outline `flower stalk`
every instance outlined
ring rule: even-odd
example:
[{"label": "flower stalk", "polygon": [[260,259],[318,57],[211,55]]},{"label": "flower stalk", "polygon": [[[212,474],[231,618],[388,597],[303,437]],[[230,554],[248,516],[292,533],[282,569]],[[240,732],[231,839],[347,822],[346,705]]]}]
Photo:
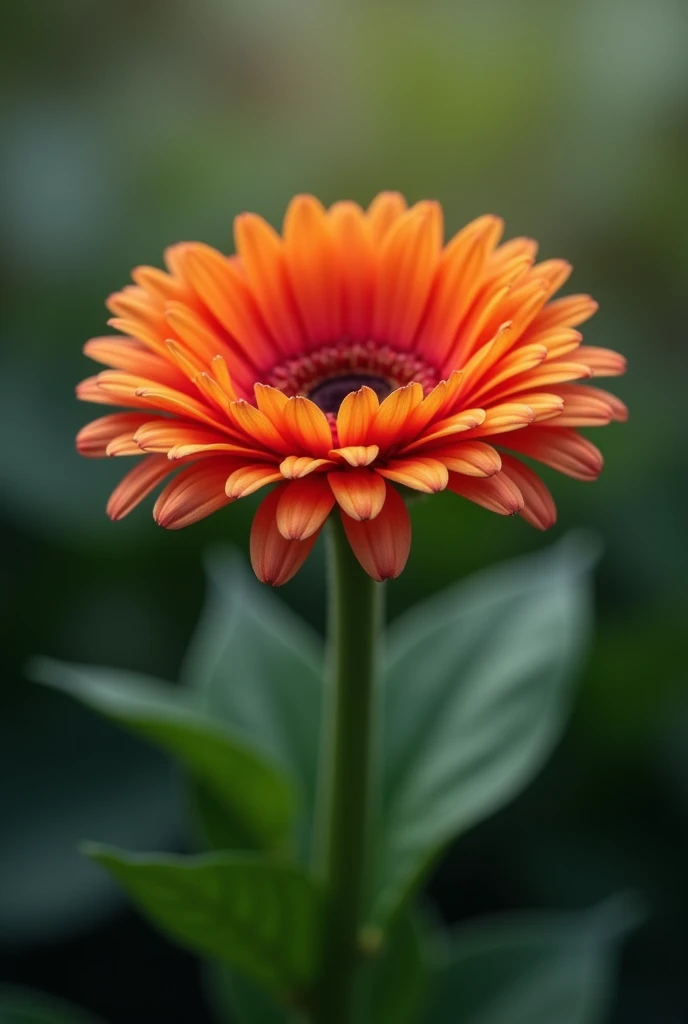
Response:
[{"label": "flower stalk", "polygon": [[319,1024],[351,1024],[355,1011],[356,983],[359,965],[358,937],[362,923],[366,878],[366,858],[368,831],[375,788],[373,752],[375,689],[382,610],[383,587],[368,576],[354,556],[338,516],[331,519],[329,637],[330,675],[329,706],[326,710],[321,755],[323,789],[317,835],[319,865],[325,884],[326,912],[321,970],[316,999],[314,1020]]}]

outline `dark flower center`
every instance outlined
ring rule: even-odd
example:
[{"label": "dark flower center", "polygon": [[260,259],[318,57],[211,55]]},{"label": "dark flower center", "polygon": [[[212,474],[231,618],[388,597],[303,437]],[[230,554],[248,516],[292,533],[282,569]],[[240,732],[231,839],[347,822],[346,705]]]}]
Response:
[{"label": "dark flower center", "polygon": [[307,397],[321,408],[323,412],[336,414],[343,400],[349,393],[357,391],[364,386],[371,388],[381,401],[391,393],[393,386],[389,381],[377,375],[362,373],[353,373],[332,377],[322,381],[312,388]]}]

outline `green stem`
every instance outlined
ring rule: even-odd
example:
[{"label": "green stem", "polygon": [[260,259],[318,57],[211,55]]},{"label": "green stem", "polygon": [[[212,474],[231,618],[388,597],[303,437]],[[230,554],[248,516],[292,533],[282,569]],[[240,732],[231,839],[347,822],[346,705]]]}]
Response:
[{"label": "green stem", "polygon": [[318,835],[327,902],[323,955],[314,1019],[319,1024],[352,1024],[359,956],[357,946],[362,917],[368,827],[371,809],[372,739],[378,642],[382,613],[382,587],[367,575],[354,556],[338,518],[332,517],[330,564],[329,650],[331,671],[329,701],[321,753],[323,797]]}]

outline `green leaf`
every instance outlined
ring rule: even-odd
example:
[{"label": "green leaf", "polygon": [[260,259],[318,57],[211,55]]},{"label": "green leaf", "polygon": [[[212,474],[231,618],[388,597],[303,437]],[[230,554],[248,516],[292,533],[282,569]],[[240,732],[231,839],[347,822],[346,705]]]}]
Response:
[{"label": "green leaf", "polygon": [[95,1017],[62,1001],[35,991],[12,986],[0,986],[0,1024],[98,1024]]},{"label": "green leaf", "polygon": [[245,846],[271,849],[285,844],[295,812],[295,802],[293,790],[277,768],[258,755],[240,738],[199,710],[197,696],[153,679],[114,669],[69,665],[46,659],[35,659],[29,668],[33,678],[71,695],[79,701],[156,744],[177,758],[193,776],[199,780],[230,815],[238,838]]},{"label": "green leaf", "polygon": [[215,962],[206,964],[204,973],[206,992],[218,1024],[288,1024],[295,1020],[294,1014],[286,1007],[279,1004],[274,996],[223,964]]},{"label": "green leaf", "polygon": [[[370,958],[363,969],[355,1020],[361,1024],[411,1024],[417,1020],[426,993],[431,963],[427,947],[427,926],[423,915],[409,910],[398,917],[387,939],[380,936],[380,948],[370,952]],[[243,1024],[293,1024],[303,1018],[221,963],[207,964],[205,979],[211,1005],[215,1007],[219,1024],[238,1020]]]},{"label": "green leaf", "polygon": [[115,885],[94,865],[86,863],[75,848],[85,835],[98,835],[103,841],[135,849],[165,848],[183,829],[178,781],[166,757],[76,703],[52,691],[24,686],[22,701],[4,706],[0,721],[0,940],[0,945],[17,951],[23,946],[62,941],[67,934],[95,927],[122,906],[123,898]]},{"label": "green leaf", "polygon": [[371,1024],[410,1024],[418,1020],[418,1014],[426,994],[430,965],[427,944],[426,923],[422,915],[416,910],[407,910],[396,919],[379,955],[370,966],[369,977],[365,980],[367,991],[367,1004],[363,1019]]},{"label": "green leaf", "polygon": [[258,583],[239,557],[222,551],[208,561],[210,589],[201,623],[197,630],[183,669],[183,681],[200,691],[208,714],[220,719],[289,773],[299,789],[301,815],[300,839],[304,855],[308,849],[315,803],[324,657],[322,640],[267,587]]},{"label": "green leaf", "polygon": [[307,987],[315,972],[319,945],[320,919],[320,897],[310,878],[300,868],[256,855],[209,854],[187,858],[162,855],[139,855],[95,844],[86,844],[84,852],[109,870],[150,920],[173,938],[198,954],[221,960],[274,991],[299,993]]},{"label": "green leaf", "polygon": [[550,550],[479,575],[417,606],[397,620],[390,629],[384,691],[384,798],[377,839],[376,910],[378,918],[388,913],[420,878],[440,849],[451,839],[497,809],[522,789],[545,759],[562,728],[570,702],[570,685],[587,632],[590,600],[589,572],[593,559],[590,544],[579,538],[569,538]]},{"label": "green leaf", "polygon": [[517,915],[469,924],[457,929],[450,941],[443,964],[437,969],[433,996],[422,1020],[429,1024],[554,1024],[602,1024],[608,1012],[619,939],[638,922],[639,914],[634,901],[621,896],[591,911],[582,913]]}]

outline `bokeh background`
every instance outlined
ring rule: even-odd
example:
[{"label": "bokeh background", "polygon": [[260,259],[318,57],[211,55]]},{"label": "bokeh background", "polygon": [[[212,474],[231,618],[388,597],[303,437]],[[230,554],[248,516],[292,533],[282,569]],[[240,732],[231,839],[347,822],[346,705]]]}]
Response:
[{"label": "bokeh background", "polygon": [[[118,1024],[206,1022],[195,963],[152,933],[73,847],[80,838],[112,839],[134,847],[183,848],[184,836],[178,782],[167,761],[60,697],[27,683],[23,668],[30,653],[135,668],[173,680],[203,600],[203,549],[222,540],[246,551],[251,501],[233,507],[182,533],[167,534],[152,524],[149,502],[122,524],[109,524],[103,506],[123,464],[85,462],[74,453],[73,434],[92,414],[73,399],[73,384],[92,370],[80,350],[84,339],[106,332],[103,301],[139,263],[159,264],[166,243],[197,238],[230,250],[232,215],[252,208],[277,224],[292,193],[311,190],[327,203],[346,196],[365,203],[381,188],[442,200],[449,232],[488,210],[505,216],[508,235],[533,234],[544,257],[567,256],[577,267],[568,290],[592,292],[602,304],[585,340],[627,352],[631,372],[612,386],[632,407],[630,423],[603,431],[607,469],[592,487],[551,476],[561,513],[554,537],[579,524],[599,532],[606,548],[599,572],[597,632],[566,737],[540,777],[515,803],[465,838],[435,875],[430,894],[447,922],[510,908],[579,908],[625,888],[644,894],[649,918],[628,944],[621,964],[614,1022],[677,1024],[688,1020],[688,699],[685,646],[688,607],[684,502],[688,492],[685,409],[688,242],[688,6],[680,0],[580,0],[575,4],[482,0],[411,3],[298,0],[29,0],[5,7],[0,50],[4,108],[0,199],[4,208],[0,411],[1,604],[4,676],[0,696],[0,978],[60,994]],[[415,542],[407,570],[389,589],[390,614],[476,568],[550,542],[519,520],[504,520],[448,495],[417,505],[414,514]],[[323,595],[321,552],[280,595],[321,628]]]}]

